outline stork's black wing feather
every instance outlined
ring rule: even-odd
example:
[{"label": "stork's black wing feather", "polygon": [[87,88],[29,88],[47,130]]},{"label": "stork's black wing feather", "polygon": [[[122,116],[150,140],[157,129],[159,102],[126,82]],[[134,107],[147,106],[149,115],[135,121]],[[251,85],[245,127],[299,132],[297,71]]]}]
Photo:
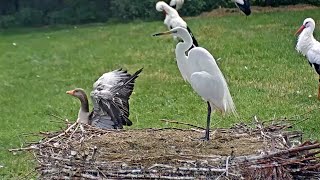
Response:
[{"label": "stork's black wing feather", "polygon": [[190,28],[187,26],[187,30],[192,38],[193,42],[193,44],[196,48],[197,47],[199,46],[197,41],[192,32]]},{"label": "stork's black wing feather", "polygon": [[249,16],[251,13],[250,4],[249,0],[243,0],[244,4],[236,3],[240,10],[247,16]]}]

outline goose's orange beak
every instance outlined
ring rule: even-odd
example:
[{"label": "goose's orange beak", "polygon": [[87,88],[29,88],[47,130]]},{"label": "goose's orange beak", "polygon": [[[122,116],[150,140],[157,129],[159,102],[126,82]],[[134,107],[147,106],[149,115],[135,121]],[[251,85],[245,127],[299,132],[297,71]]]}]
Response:
[{"label": "goose's orange beak", "polygon": [[70,95],[74,95],[74,90],[69,90],[71,91],[66,91],[66,93]]},{"label": "goose's orange beak", "polygon": [[295,35],[300,34],[303,30],[304,28],[305,30],[305,26],[303,25],[296,31]]}]

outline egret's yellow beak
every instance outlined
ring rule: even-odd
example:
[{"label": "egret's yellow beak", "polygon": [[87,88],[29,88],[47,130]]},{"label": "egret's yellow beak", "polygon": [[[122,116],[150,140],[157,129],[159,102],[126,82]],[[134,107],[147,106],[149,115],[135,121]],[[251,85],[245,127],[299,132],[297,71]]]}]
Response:
[{"label": "egret's yellow beak", "polygon": [[165,31],[167,32],[162,32],[153,34],[152,36],[156,36],[165,35],[172,34],[172,32],[170,31]]},{"label": "egret's yellow beak", "polygon": [[66,91],[66,93],[70,95],[74,95],[74,90],[69,90],[71,91]]}]

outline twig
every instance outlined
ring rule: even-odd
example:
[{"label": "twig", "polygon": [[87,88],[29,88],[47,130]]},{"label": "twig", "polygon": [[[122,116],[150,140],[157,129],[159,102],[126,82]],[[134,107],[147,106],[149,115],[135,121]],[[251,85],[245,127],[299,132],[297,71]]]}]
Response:
[{"label": "twig", "polygon": [[226,169],[225,167],[226,176],[228,176],[229,172],[229,160],[231,156],[228,156],[226,160]]},{"label": "twig", "polygon": [[144,129],[147,131],[159,131],[168,130],[172,130],[187,131],[197,131],[193,129],[186,129],[171,127],[166,127],[164,128],[154,128]]},{"label": "twig", "polygon": [[24,151],[38,149],[38,148],[34,146],[29,146],[31,147],[19,148],[9,149],[7,150],[11,152],[16,151]]},{"label": "twig", "polygon": [[63,122],[67,122],[67,121],[66,117],[65,119],[56,115],[52,114],[47,114],[50,116],[54,117],[63,121]]},{"label": "twig", "polygon": [[181,122],[174,120],[160,119],[160,121],[171,123],[185,125],[200,129],[205,130],[205,128],[195,125],[189,123]]},{"label": "twig", "polygon": [[295,148],[293,148],[286,150],[278,152],[265,156],[264,159],[270,158],[281,155],[286,154],[288,154],[294,152],[300,152],[306,150],[314,149],[316,148],[320,148],[320,144],[318,143],[316,143],[316,144],[304,146]]}]

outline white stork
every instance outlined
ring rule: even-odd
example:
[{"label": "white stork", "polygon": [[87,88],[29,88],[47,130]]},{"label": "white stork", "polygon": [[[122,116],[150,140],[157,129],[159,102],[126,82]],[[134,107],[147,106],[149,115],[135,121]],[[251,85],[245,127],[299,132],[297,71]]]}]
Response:
[{"label": "white stork", "polygon": [[302,25],[297,31],[295,34],[296,35],[300,33],[296,46],[296,50],[302,54],[302,55],[306,56],[310,65],[314,67],[315,71],[318,73],[319,77],[318,98],[320,101],[320,43],[314,38],[313,34],[315,27],[315,22],[312,18],[308,18],[306,19],[305,19]]},{"label": "white stork", "polygon": [[232,0],[241,11],[247,16],[249,16],[251,13],[250,4],[249,0]]},{"label": "white stork", "polygon": [[[178,12],[173,8],[171,7],[166,3],[162,1],[158,1],[156,5],[156,10],[160,12],[164,12],[165,14],[165,18],[164,23],[168,28],[169,30],[176,27],[181,27],[187,29],[193,40],[193,44],[196,48],[198,45],[198,43],[190,29],[187,25],[187,23],[180,17]],[[173,36],[176,41],[177,39],[175,35],[174,34]]]},{"label": "white stork", "polygon": [[184,0],[171,0],[169,5],[173,8],[177,10],[177,11],[182,8],[183,4],[184,4]]}]

